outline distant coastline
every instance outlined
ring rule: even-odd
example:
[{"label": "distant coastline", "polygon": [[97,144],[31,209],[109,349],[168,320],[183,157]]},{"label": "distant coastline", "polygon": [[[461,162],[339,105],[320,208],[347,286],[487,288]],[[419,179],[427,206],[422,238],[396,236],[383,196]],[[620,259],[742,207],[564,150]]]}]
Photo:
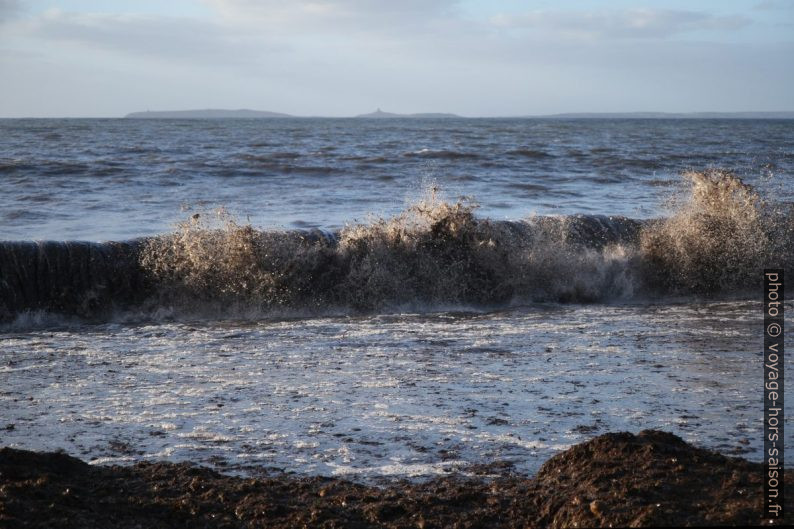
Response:
[{"label": "distant coastline", "polygon": [[545,115],[529,115],[521,117],[551,119],[794,119],[794,111],[775,111],[773,112],[700,112],[678,113],[656,112],[629,112],[607,113],[564,113]]},{"label": "distant coastline", "polygon": [[[768,112],[701,112],[679,113],[657,112],[611,112],[603,113],[591,112],[512,116],[493,116],[493,118],[571,119],[794,119],[794,111],[770,111]],[[197,109],[190,110],[148,111],[130,113],[123,117],[130,119],[251,119],[325,117],[323,116],[299,116],[278,112],[243,109],[232,110],[228,109]],[[467,117],[449,113],[413,113],[405,114],[386,112],[379,108],[373,112],[351,116],[358,119],[397,119],[401,118],[424,119],[458,119]]]}]

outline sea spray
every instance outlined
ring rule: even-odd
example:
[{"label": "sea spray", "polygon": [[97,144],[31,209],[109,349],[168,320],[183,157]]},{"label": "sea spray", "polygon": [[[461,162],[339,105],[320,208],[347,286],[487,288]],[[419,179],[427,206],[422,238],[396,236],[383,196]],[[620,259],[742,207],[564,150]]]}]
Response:
[{"label": "sea spray", "polygon": [[652,222],[642,230],[639,251],[645,285],[657,291],[690,294],[721,293],[747,289],[760,283],[760,272],[766,265],[791,266],[791,217],[776,204],[763,200],[756,190],[728,171],[714,169],[700,172],[688,172],[683,175],[691,185],[685,199],[678,204],[672,216]]},{"label": "sea spray", "polygon": [[173,233],[148,239],[141,254],[141,266],[158,286],[158,303],[189,304],[196,302],[221,304],[228,309],[230,304],[252,308],[267,308],[302,305],[310,301],[314,288],[313,282],[319,277],[321,267],[327,271],[331,261],[333,240],[295,231],[259,231],[248,225],[242,225],[221,209],[214,220],[197,214],[179,225]]},{"label": "sea spray", "polygon": [[345,226],[337,234],[313,230],[257,230],[222,211],[216,215],[195,215],[166,235],[122,243],[45,243],[13,242],[0,244],[0,319],[8,321],[28,312],[41,311],[98,319],[126,313],[180,317],[265,317],[283,314],[302,316],[327,314],[433,310],[452,307],[489,308],[536,302],[647,302],[671,295],[704,298],[740,296],[757,286],[763,267],[792,268],[792,210],[764,197],[729,171],[710,170],[684,174],[690,186],[669,217],[650,221],[597,215],[535,216],[519,221],[497,221],[476,215],[477,205],[471,199],[442,200],[433,189],[398,215]]},{"label": "sea spray", "polygon": [[334,239],[307,239],[292,232],[260,232],[226,219],[224,228],[209,229],[197,222],[186,223],[176,233],[153,239],[143,261],[168,286],[187,298],[218,300],[232,296],[234,301],[265,310],[280,307],[321,309],[338,306],[361,312],[452,306],[499,306],[528,302],[602,302],[650,299],[667,295],[737,295],[757,284],[759,270],[769,263],[791,267],[791,214],[761,196],[731,172],[715,169],[683,174],[690,187],[677,200],[671,217],[647,221],[613,217],[579,215],[531,217],[519,222],[497,221],[476,216],[477,204],[470,199],[442,200],[434,187],[399,215],[346,226]]},{"label": "sea spray", "polygon": [[278,308],[314,309],[341,307],[361,312],[457,305],[491,306],[528,301],[603,301],[631,295],[634,280],[628,267],[639,224],[629,219],[576,216],[532,218],[522,222],[493,221],[475,216],[476,204],[469,200],[444,201],[431,192],[397,216],[344,227],[335,239],[307,239],[296,232],[258,231],[225,218],[222,227],[212,227],[195,218],[183,224],[174,233],[151,239],[143,253],[142,263],[160,285],[160,293],[170,301],[189,306],[194,301],[224,301],[260,311]]}]

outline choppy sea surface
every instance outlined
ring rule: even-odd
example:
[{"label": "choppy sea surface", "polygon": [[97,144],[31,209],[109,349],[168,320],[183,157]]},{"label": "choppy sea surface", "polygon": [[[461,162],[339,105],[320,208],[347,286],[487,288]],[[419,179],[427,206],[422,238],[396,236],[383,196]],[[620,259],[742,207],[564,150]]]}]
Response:
[{"label": "choppy sea surface", "polygon": [[[792,266],[790,205],[794,200],[794,120],[655,120],[410,119],[120,120],[0,120],[0,349],[0,445],[39,450],[62,450],[89,461],[187,460],[250,476],[269,469],[366,479],[430,476],[492,463],[531,474],[552,454],[602,432],[655,428],[670,431],[697,445],[760,461],[762,446],[762,308],[759,269]],[[221,206],[232,227],[174,226],[196,214],[202,219]],[[468,196],[480,207],[453,206],[458,196]]]},{"label": "choppy sea surface", "polygon": [[253,120],[74,120],[0,120],[0,239],[73,239],[92,240],[123,239],[165,232],[186,216],[182,210],[223,207],[263,228],[336,228],[371,215],[389,215],[401,211],[428,185],[438,184],[449,196],[470,195],[481,205],[480,215],[500,219],[519,219],[531,214],[563,214],[594,213],[640,217],[659,216],[662,202],[680,181],[678,174],[686,169],[726,168],[738,173],[751,184],[762,184],[771,174],[786,180],[774,192],[791,201],[794,191],[790,180],[794,166],[794,121],[716,120],[542,120],[520,119],[431,120],[281,119]]}]

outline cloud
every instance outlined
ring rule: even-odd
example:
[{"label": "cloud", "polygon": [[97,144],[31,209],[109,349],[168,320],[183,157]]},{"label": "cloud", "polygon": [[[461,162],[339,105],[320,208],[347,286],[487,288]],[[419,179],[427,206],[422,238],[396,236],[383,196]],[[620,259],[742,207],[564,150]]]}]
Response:
[{"label": "cloud", "polygon": [[296,0],[289,2],[270,0],[201,0],[215,12],[213,17],[180,17],[163,15],[96,12],[72,12],[53,8],[16,25],[17,34],[45,41],[56,41],[89,48],[95,51],[116,52],[164,61],[185,61],[228,68],[237,65],[255,67],[295,60],[295,67],[302,65],[316,69],[326,64],[353,63],[365,60],[387,48],[393,53],[396,48],[413,48],[417,43],[417,36],[423,33],[439,40],[444,32],[455,35],[459,33],[458,19],[453,13],[456,0],[408,0],[400,2],[377,2],[369,0]]},{"label": "cloud", "polygon": [[452,0],[409,0],[394,2],[363,0],[198,0],[208,9],[192,10],[193,15],[81,12],[53,10],[20,16],[3,26],[3,48],[0,52],[0,77],[5,81],[0,116],[24,113],[88,115],[122,114],[142,108],[245,107],[315,115],[351,115],[379,106],[399,112],[448,111],[471,115],[509,115],[584,110],[680,110],[768,108],[790,104],[792,76],[790,67],[791,45],[759,38],[762,22],[740,35],[732,32],[751,23],[747,18],[686,10],[638,9],[595,11],[553,9],[507,14],[491,19]]},{"label": "cloud", "polygon": [[731,31],[745,27],[753,22],[748,18],[740,15],[721,16],[702,12],[678,10],[633,9],[622,11],[537,11],[513,15],[497,15],[490,20],[495,27],[511,28],[537,29],[547,32],[558,32],[569,37],[599,38],[663,38],[682,33],[707,30],[712,31]]},{"label": "cloud", "polygon": [[754,6],[753,9],[761,11],[781,10],[785,10],[794,8],[794,2],[782,0],[763,0]]},{"label": "cloud", "polygon": [[288,13],[325,18],[375,17],[384,18],[395,17],[399,18],[410,17],[422,17],[435,12],[442,12],[459,3],[459,0],[402,0],[398,2],[385,2],[381,0],[294,0],[287,2],[280,0],[204,0],[204,3],[226,13],[239,13],[249,16],[257,14],[271,16],[277,16]]},{"label": "cloud", "polygon": [[412,33],[421,29],[431,27],[443,21],[457,18],[459,0],[408,0],[392,1],[370,0],[294,0],[287,2],[279,0],[202,0],[227,20],[237,23],[260,25],[277,32],[307,29],[327,33],[345,31],[357,34],[377,31],[391,33],[397,31]]},{"label": "cloud", "polygon": [[0,24],[8,20],[15,18],[21,10],[21,3],[17,0],[0,0]]},{"label": "cloud", "polygon": [[25,22],[20,28],[24,34],[47,40],[65,42],[89,47],[94,50],[118,52],[167,60],[187,61],[220,65],[226,63],[243,63],[256,59],[269,52],[285,52],[285,47],[269,41],[261,35],[233,31],[213,21],[194,18],[156,15],[93,13],[72,13],[54,9]]}]

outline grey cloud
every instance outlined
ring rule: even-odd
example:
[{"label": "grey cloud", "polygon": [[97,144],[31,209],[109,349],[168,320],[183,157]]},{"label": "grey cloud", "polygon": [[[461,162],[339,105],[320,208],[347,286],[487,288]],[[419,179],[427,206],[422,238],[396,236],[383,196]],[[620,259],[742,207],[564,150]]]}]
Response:
[{"label": "grey cloud", "polygon": [[561,32],[569,36],[620,38],[662,38],[682,33],[703,30],[727,31],[739,29],[752,23],[750,19],[741,15],[721,16],[695,11],[642,9],[634,9],[623,11],[538,11],[516,15],[500,15],[492,19],[493,25],[510,28],[531,28]]},{"label": "grey cloud", "polygon": [[763,0],[754,6],[753,9],[763,11],[779,10],[794,9],[794,2],[782,0]]},{"label": "grey cloud", "polygon": [[16,17],[21,10],[21,3],[17,0],[0,0],[0,23],[11,19]]},{"label": "grey cloud", "polygon": [[216,64],[245,62],[260,57],[266,52],[285,51],[284,46],[278,46],[257,35],[231,31],[227,28],[212,22],[188,18],[140,15],[94,14],[77,14],[58,11],[50,11],[26,23],[26,33],[45,39],[70,42],[89,46],[94,49],[119,51],[137,55],[151,56],[165,60],[173,59]]},{"label": "grey cloud", "polygon": [[369,0],[295,0],[288,2],[276,0],[203,0],[207,4],[218,11],[221,15],[239,22],[246,22],[250,24],[262,24],[274,30],[303,28],[323,32],[331,32],[343,30],[355,33],[367,33],[375,30],[389,33],[397,30],[411,33],[456,17],[458,0],[411,0],[391,1]]},{"label": "grey cloud", "polygon": [[372,0],[294,0],[287,2],[280,0],[205,0],[205,3],[223,10],[240,12],[246,14],[259,13],[263,14],[290,11],[306,15],[312,15],[331,18],[336,17],[343,17],[355,15],[367,17],[414,16],[426,16],[435,12],[444,11],[458,4],[460,0],[406,0],[394,1]]},{"label": "grey cloud", "polygon": [[[726,38],[710,43],[663,37],[698,30],[728,31],[749,23],[745,18],[710,15],[692,11],[636,10],[599,12],[547,11],[500,18],[502,31],[486,21],[466,19],[451,0],[375,2],[362,0],[293,1],[206,0],[216,16],[201,18],[52,12],[11,22],[1,29],[10,37],[4,48],[43,53],[41,60],[7,57],[6,66],[0,65],[0,78],[7,79],[0,114],[31,112],[92,115],[119,114],[143,108],[177,108],[223,106],[259,108],[301,114],[350,114],[383,105],[399,111],[442,110],[474,115],[533,113],[576,110],[700,110],[712,108],[746,108],[749,93],[771,108],[789,103],[793,76],[789,67],[792,46],[772,43],[756,47]],[[39,110],[43,98],[52,106]]]}]

